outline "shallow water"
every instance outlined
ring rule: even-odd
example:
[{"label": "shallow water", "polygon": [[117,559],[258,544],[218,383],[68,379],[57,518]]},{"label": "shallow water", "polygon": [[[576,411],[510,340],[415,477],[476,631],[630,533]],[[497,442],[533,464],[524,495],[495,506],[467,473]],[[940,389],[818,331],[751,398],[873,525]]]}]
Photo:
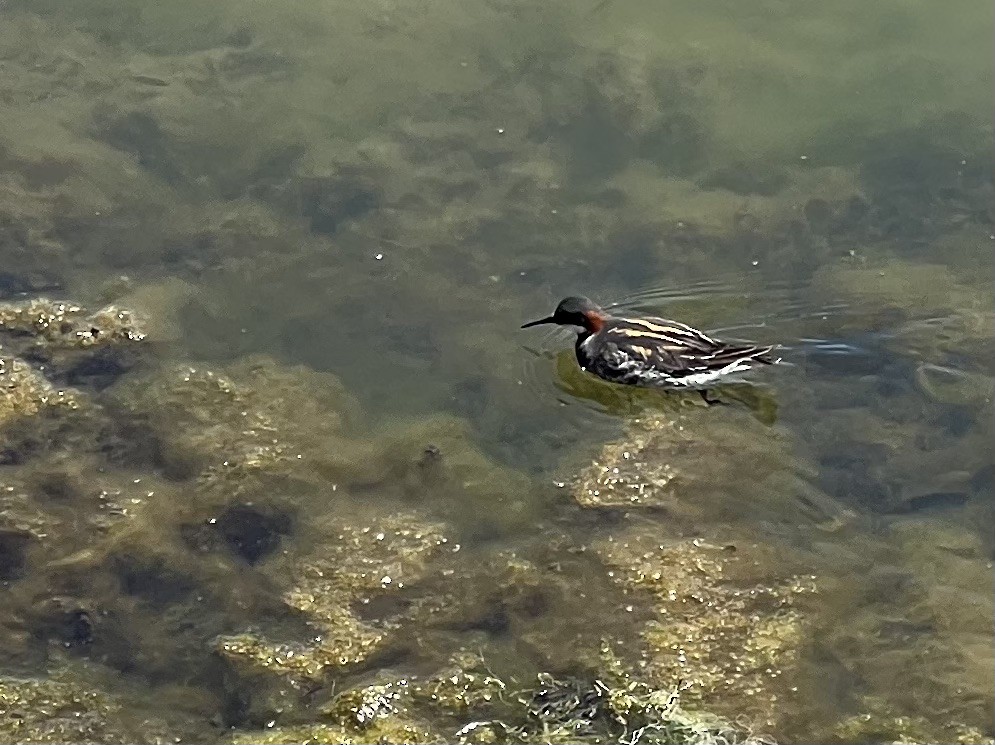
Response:
[{"label": "shallow water", "polygon": [[[949,736],[955,724],[992,738],[992,239],[990,11],[974,4],[832,2],[794,7],[777,3],[516,2],[239,3],[139,5],[126,1],[0,2],[0,303],[54,296],[94,309],[113,302],[149,317],[146,351],[135,360],[110,354],[82,364],[47,355],[0,327],[0,358],[21,357],[55,384],[81,390],[81,414],[0,423],[0,578],[11,599],[0,625],[1,676],[61,675],[121,697],[128,727],[217,742],[238,731],[310,721],[321,696],[387,675],[430,675],[459,650],[479,650],[495,671],[525,679],[541,670],[585,670],[603,637],[654,671],[642,647],[654,604],[617,586],[610,544],[700,536],[709,543],[764,546],[751,582],[814,575],[818,591],[798,601],[805,621],[785,710],[750,720],[781,741],[895,739],[909,732],[903,717],[944,723],[919,737]],[[705,408],[695,398],[617,389],[578,372],[566,330],[517,328],[572,294],[586,294],[611,308],[677,318],[723,337],[779,344],[785,363],[719,393],[732,406]],[[412,574],[407,589],[385,573],[376,590],[318,586],[313,595],[339,598],[387,639],[298,698],[218,662],[216,638],[249,632],[301,644],[316,633],[313,608],[284,603],[304,565],[324,559],[350,568],[369,552],[368,570]],[[611,443],[633,437],[632,420],[679,419],[690,441],[683,452],[657,448],[696,484],[664,506],[581,506],[569,485]],[[356,526],[389,535],[407,520],[420,535],[444,535],[443,559],[413,544],[382,559],[358,537],[352,553],[336,553]],[[723,714],[750,707],[732,691]],[[266,469],[286,456],[300,459],[289,471]]]}]

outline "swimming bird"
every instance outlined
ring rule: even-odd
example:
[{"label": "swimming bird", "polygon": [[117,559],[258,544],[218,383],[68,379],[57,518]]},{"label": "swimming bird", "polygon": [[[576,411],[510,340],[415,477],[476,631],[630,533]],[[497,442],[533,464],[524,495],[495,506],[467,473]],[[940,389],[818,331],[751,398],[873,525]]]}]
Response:
[{"label": "swimming bird", "polygon": [[708,397],[706,387],[724,378],[749,369],[756,363],[773,364],[778,361],[771,356],[774,346],[739,345],[714,339],[686,324],[656,317],[616,316],[609,313],[587,298],[574,296],[562,299],[551,316],[523,324],[522,328],[546,324],[577,326],[579,331],[575,347],[577,360],[582,369],[610,382],[645,387],[696,390],[709,405],[720,402]]}]

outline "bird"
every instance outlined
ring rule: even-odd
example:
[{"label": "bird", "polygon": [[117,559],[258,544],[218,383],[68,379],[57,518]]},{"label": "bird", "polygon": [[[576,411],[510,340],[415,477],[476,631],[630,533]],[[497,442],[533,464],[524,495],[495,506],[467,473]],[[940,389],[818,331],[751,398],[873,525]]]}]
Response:
[{"label": "bird", "polygon": [[708,405],[723,403],[708,396],[706,388],[722,379],[750,369],[756,363],[771,365],[780,361],[772,356],[775,347],[737,344],[715,339],[684,323],[655,317],[613,315],[586,297],[573,296],[562,299],[551,316],[522,324],[522,329],[546,324],[578,327],[575,349],[578,363],[582,369],[604,380],[618,384],[676,390],[696,390]]}]

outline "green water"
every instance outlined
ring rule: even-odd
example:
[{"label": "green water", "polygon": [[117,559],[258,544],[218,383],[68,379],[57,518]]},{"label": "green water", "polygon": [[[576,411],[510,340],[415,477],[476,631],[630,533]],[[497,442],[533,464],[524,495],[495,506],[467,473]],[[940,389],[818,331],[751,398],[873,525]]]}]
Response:
[{"label": "green water", "polygon": [[[503,677],[585,671],[606,638],[628,663],[667,683],[645,624],[669,624],[649,595],[615,581],[628,565],[609,546],[692,539],[738,546],[749,582],[774,585],[789,576],[815,576],[816,593],[799,593],[786,703],[758,713],[739,689],[705,695],[703,705],[749,721],[779,741],[933,738],[992,738],[992,558],[992,329],[991,8],[977,3],[585,2],[172,2],[0,2],[0,305],[53,297],[95,310],[113,302],[148,319],[140,351],[81,358],[39,351],[25,332],[0,329],[0,355],[79,397],[78,407],[0,413],[0,678],[68,681],[118,702],[101,742],[162,738],[222,742],[239,733],[316,722],[332,693],[391,676],[431,676],[469,649]],[[571,293],[674,318],[736,338],[782,345],[786,364],[755,375],[756,388],[727,390],[728,408],[620,391],[577,372],[566,332],[518,329]],[[688,481],[663,503],[583,504],[585,469],[634,438],[633,419],[682,421],[682,448],[649,437],[647,472],[668,460]],[[303,688],[229,662],[217,640],[245,633],[300,646],[340,621],[371,648]],[[335,587],[308,585],[335,613],[291,599],[308,567],[324,562]],[[382,556],[361,537],[383,533],[404,545]]]}]

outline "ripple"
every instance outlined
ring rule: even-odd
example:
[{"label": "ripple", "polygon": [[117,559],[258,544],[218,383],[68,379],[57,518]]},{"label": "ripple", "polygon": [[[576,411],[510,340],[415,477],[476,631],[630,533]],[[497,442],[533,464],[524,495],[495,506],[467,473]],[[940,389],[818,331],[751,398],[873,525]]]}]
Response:
[{"label": "ripple", "polygon": [[[700,328],[706,332],[732,339],[737,335],[763,329],[770,342],[789,349],[797,346],[820,345],[830,340],[816,340],[805,335],[777,334],[783,328],[807,319],[824,320],[852,315],[856,312],[850,304],[840,301],[813,303],[808,282],[796,280],[777,280],[759,284],[752,278],[747,285],[742,279],[711,278],[688,284],[655,286],[643,289],[617,300],[603,303],[605,308],[617,314],[623,313],[669,317]],[[550,326],[534,343],[543,351],[569,340],[572,344],[572,333]],[[737,316],[736,322],[717,325],[704,324],[699,318],[723,318]],[[729,305],[728,316],[716,308],[723,300]],[[767,342],[767,338],[750,340]]]},{"label": "ripple", "polygon": [[[941,333],[948,318],[909,318],[901,313],[890,319],[858,302],[847,302],[827,294],[824,288],[814,292],[808,280],[759,281],[757,277],[728,276],[687,284],[672,284],[645,288],[613,301],[597,297],[612,313],[661,316],[689,323],[714,336],[734,342],[777,344],[781,362],[776,369],[763,369],[746,375],[742,381],[727,381],[715,391],[725,400],[736,399],[770,422],[782,396],[793,397],[800,379],[810,381],[829,377],[836,381],[873,377],[906,380],[910,371],[908,358],[920,356],[900,340],[912,328],[924,333]],[[541,327],[527,340],[522,382],[534,400],[556,401],[563,409],[558,418],[562,426],[587,429],[652,410],[702,404],[696,395],[610,384],[580,370],[573,352],[575,335],[571,329],[549,326]],[[919,374],[919,388],[938,388],[932,368]]]}]

